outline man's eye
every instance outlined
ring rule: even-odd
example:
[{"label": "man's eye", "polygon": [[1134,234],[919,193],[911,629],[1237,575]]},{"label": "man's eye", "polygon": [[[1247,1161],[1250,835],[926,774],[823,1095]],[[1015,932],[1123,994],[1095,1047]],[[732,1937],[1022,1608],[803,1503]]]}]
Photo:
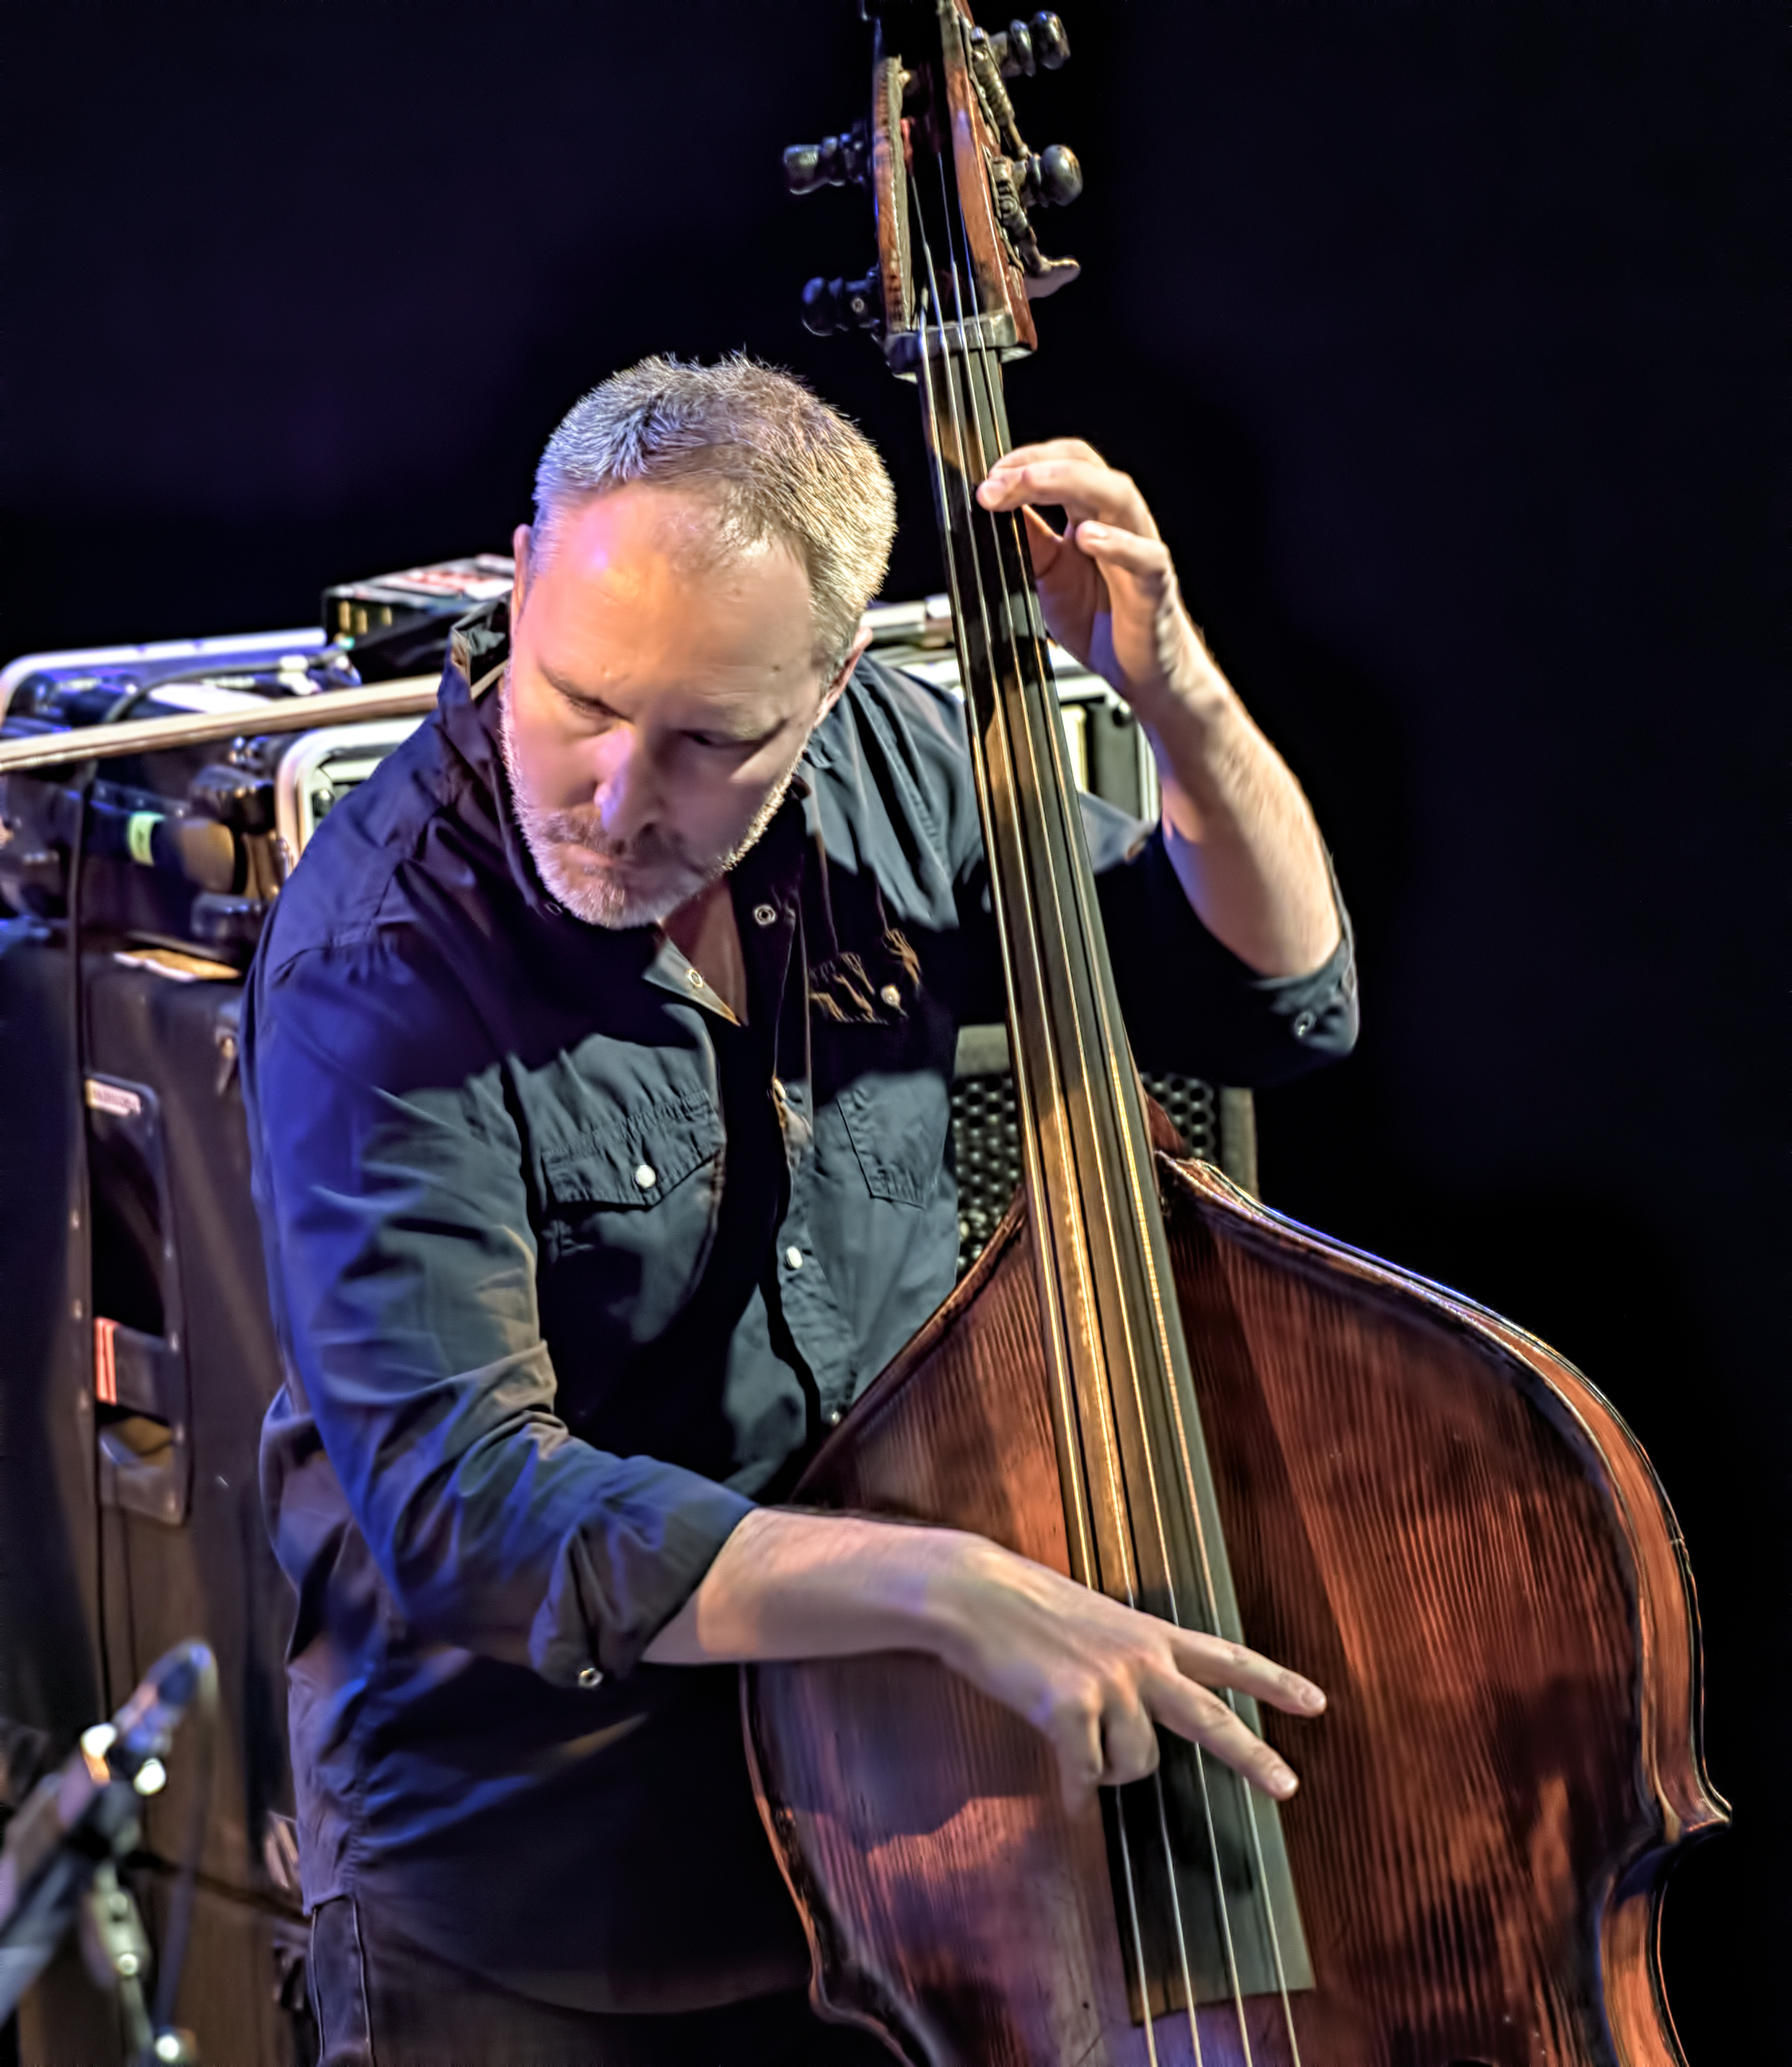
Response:
[{"label": "man's eye", "polygon": [[595,704],[584,698],[563,690],[558,692],[563,703],[576,717],[599,729],[604,729],[615,721],[614,714],[602,705]]}]

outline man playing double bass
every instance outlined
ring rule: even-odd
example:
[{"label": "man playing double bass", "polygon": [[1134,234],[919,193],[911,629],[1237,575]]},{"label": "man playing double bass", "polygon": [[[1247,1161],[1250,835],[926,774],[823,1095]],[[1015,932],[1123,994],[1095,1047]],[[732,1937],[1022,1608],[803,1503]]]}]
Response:
[{"label": "man playing double bass", "polygon": [[[244,1029],[252,1147],[287,1380],[265,1425],[262,1480],[276,1549],[299,1596],[288,1677],[313,1998],[327,2067],[425,2062],[844,2062],[886,2056],[807,2010],[806,1943],[754,1811],[742,1749],[734,1663],[904,1649],[930,1653],[1046,1733],[1070,1798],[1150,1770],[1160,1726],[1198,1740],[1278,1796],[1295,1780],[1211,1689],[1237,1687],[1298,1715],[1323,1706],[1318,1688],[1258,1655],[1136,1613],[977,1537],[779,1506],[815,1444],[952,1287],[957,1232],[947,1123],[957,1027],[1002,1016],[999,960],[960,704],[868,659],[860,614],[882,579],[895,523],[891,485],[864,437],[790,378],[738,359],[708,368],[649,359],[579,401],[545,450],[510,602],[460,628],[436,713],[330,817],[278,904],[255,966]],[[1083,444],[1062,440],[1010,453],[977,492],[986,509],[1024,510],[1049,627],[1132,704],[1158,757],[1163,822],[1149,830],[1089,799],[1084,819],[1123,1005],[1140,1064],[1261,1085],[1345,1052],[1356,1026],[1351,942],[1309,806],[1202,644],[1138,489]]]}]

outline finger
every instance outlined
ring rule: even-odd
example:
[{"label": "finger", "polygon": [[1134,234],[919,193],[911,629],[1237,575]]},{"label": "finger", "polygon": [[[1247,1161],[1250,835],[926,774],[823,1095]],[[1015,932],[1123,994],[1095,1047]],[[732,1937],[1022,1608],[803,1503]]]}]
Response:
[{"label": "finger", "polygon": [[1107,522],[1148,537],[1158,535],[1149,511],[1131,478],[1099,464],[1064,459],[1048,459],[994,470],[977,487],[979,503],[987,509],[1012,509],[1027,503],[1063,506],[1075,522],[1087,518]]},{"label": "finger", "polygon": [[1164,1674],[1145,1683],[1147,1704],[1159,1723],[1208,1750],[1262,1791],[1280,1801],[1295,1793],[1298,1782],[1293,1771],[1277,1752],[1251,1731],[1223,1699],[1191,1680]]},{"label": "finger", "polygon": [[1103,1756],[1101,1785],[1124,1785],[1156,1771],[1161,1753],[1155,1722],[1135,1690],[1131,1686],[1111,1691],[1102,1710],[1100,1742]]},{"label": "finger", "polygon": [[1033,442],[1013,448],[998,457],[989,471],[1023,466],[1040,460],[1063,459],[1079,461],[1103,468],[1107,465],[1101,454],[1086,441],[1075,437]]},{"label": "finger", "polygon": [[1046,1732],[1059,1762],[1063,1795],[1067,1808],[1074,1812],[1085,1805],[1103,1780],[1105,1764],[1102,1733],[1103,1714],[1099,1704],[1067,1700],[1052,1716]]},{"label": "finger", "polygon": [[1311,1716],[1323,1712],[1327,1704],[1327,1695],[1314,1682],[1244,1646],[1201,1633],[1172,1628],[1170,1634],[1171,1648],[1180,1671],[1187,1677],[1206,1687],[1229,1687],[1252,1695],[1287,1712]]},{"label": "finger", "polygon": [[1023,507],[1021,513],[1034,557],[1035,572],[1046,575],[1069,548],[1065,537],[1030,507]]},{"label": "finger", "polygon": [[1168,549],[1158,539],[1087,519],[1070,526],[1065,535],[1070,542],[1106,571],[1119,570],[1160,588],[1167,587],[1174,576]]},{"label": "finger", "polygon": [[1024,460],[1011,454],[996,462],[979,486],[980,498],[988,506],[1013,506],[1021,501],[1087,503],[1089,514],[1095,514],[1097,502],[1115,506],[1126,494],[1137,495],[1130,479],[1099,461],[1065,456],[1042,457]]}]

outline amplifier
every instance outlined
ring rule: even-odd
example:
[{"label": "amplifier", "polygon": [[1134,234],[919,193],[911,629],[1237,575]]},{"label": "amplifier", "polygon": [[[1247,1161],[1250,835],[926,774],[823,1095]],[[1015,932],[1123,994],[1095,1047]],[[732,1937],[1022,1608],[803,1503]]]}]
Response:
[{"label": "amplifier", "polygon": [[[0,1079],[9,1089],[0,1134],[0,1338],[8,1345],[0,1403],[0,1737],[45,1769],[177,1640],[201,1635],[219,1659],[219,1732],[209,1778],[200,1890],[180,2002],[205,2059],[295,2067],[315,2056],[295,1977],[304,1943],[293,1859],[282,1658],[292,1598],[267,1541],[256,1475],[259,1422],[282,1379],[266,1292],[236,1062],[241,981],[227,967],[141,946],[86,949],[77,1003],[63,928],[19,918],[0,923]],[[123,2067],[108,2009],[72,1954],[44,1975],[20,2009],[20,2054],[32,2067]],[[199,1773],[190,1728],[177,1741],[166,1790],[146,1805],[134,1878],[155,1935]],[[0,1815],[21,1799],[32,1769],[0,1776]],[[75,1009],[83,1021],[82,1080],[75,1081]]]},{"label": "amplifier", "polygon": [[432,654],[439,669],[447,627],[469,611],[509,593],[514,581],[514,562],[510,556],[484,553],[473,557],[438,562],[326,588],[320,611],[326,635],[352,653],[362,680],[388,680],[429,672]]},{"label": "amplifier", "polygon": [[[86,932],[203,952],[239,964],[252,952],[266,903],[278,888],[284,864],[274,844],[270,789],[229,733],[203,744],[168,746],[37,774],[0,776],[0,902],[14,914],[59,920],[67,912],[70,863],[79,833],[83,858],[82,928]],[[354,684],[357,679],[345,653],[314,632],[26,656],[0,672],[1,737],[8,742],[93,731],[129,721],[213,717],[249,732],[269,707]]]},{"label": "amplifier", "polygon": [[[84,862],[80,891],[83,932],[199,953],[233,967],[247,964],[272,899],[328,806],[407,733],[416,720],[307,728],[292,724],[295,702],[330,692],[414,685],[426,695],[439,676],[453,623],[469,609],[509,590],[513,562],[486,554],[411,569],[325,591],[322,627],[256,635],[26,655],[0,671],[0,738],[10,745],[155,719],[181,720],[187,744],[151,738],[133,752],[0,777],[0,912],[61,919],[69,905],[68,867],[79,835]],[[258,723],[279,706],[276,724]]]}]

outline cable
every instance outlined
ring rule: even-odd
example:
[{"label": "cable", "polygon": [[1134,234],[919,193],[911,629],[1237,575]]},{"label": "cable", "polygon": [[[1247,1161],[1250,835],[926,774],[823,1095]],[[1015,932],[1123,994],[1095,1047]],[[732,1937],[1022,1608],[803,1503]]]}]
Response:
[{"label": "cable", "polygon": [[208,1651],[197,1671],[193,1715],[195,1732],[187,1821],[176,1886],[169,1908],[165,1944],[161,1948],[154,2016],[157,2032],[170,2030],[188,1942],[211,1793],[217,1730],[218,1693],[216,1664]]}]

